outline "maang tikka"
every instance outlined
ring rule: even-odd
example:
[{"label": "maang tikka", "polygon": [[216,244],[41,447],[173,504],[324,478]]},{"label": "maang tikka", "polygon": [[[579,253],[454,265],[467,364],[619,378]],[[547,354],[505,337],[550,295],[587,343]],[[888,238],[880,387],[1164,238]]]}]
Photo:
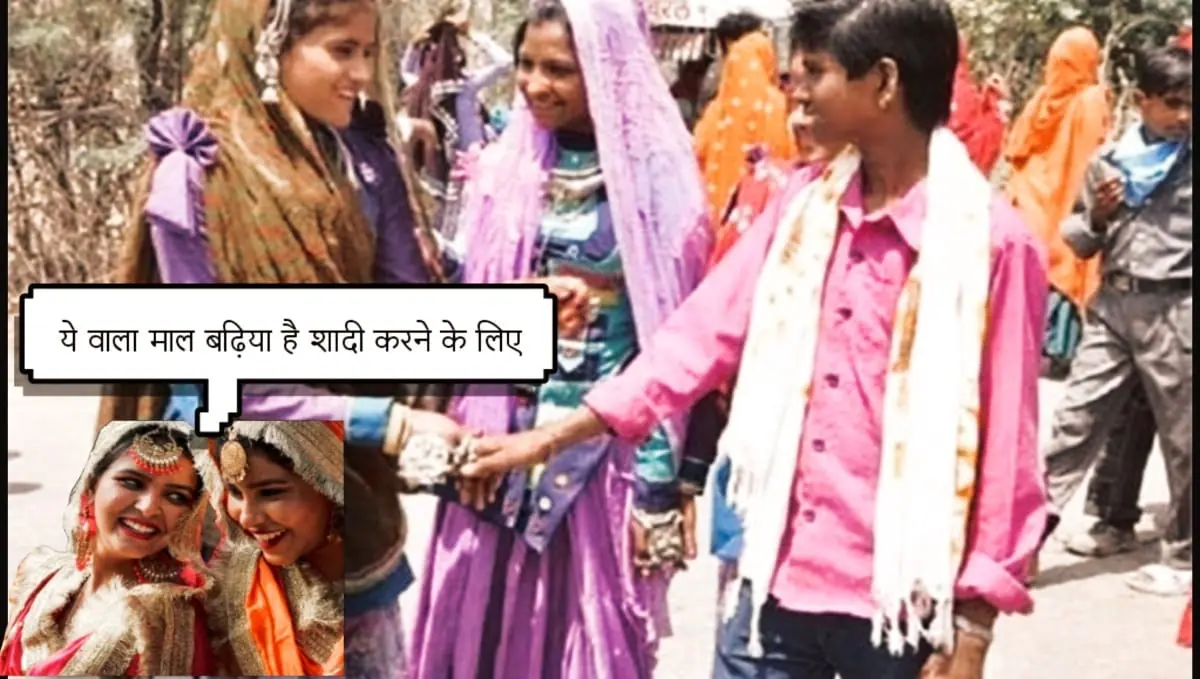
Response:
[{"label": "maang tikka", "polygon": [[248,458],[246,449],[241,443],[235,440],[228,440],[220,449],[218,462],[221,476],[228,482],[235,483],[240,483],[246,476],[248,464]]},{"label": "maang tikka", "polygon": [[159,476],[172,474],[180,468],[184,455],[184,451],[178,444],[171,440],[161,444],[155,443],[149,435],[143,434],[135,437],[129,449],[134,463],[141,469],[153,475]]}]

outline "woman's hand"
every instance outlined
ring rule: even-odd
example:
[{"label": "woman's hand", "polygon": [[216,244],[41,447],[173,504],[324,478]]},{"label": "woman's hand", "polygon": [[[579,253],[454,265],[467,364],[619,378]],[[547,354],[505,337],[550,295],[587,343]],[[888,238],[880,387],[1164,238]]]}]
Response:
[{"label": "woman's hand", "polygon": [[558,317],[557,315],[558,330],[561,337],[574,337],[579,335],[590,320],[595,307],[590,289],[586,282],[579,278],[571,276],[548,276],[527,281],[527,282],[547,285],[551,293],[557,298]]},{"label": "woman's hand", "polygon": [[437,435],[449,442],[452,447],[457,447],[462,441],[466,432],[458,422],[448,416],[438,412],[413,409],[408,413],[413,434],[423,433]]},{"label": "woman's hand", "polygon": [[[695,534],[696,523],[695,496],[687,493],[680,495],[679,511],[682,520],[680,526],[684,560],[688,561],[696,559],[697,551]],[[632,557],[636,565],[650,558],[650,544],[649,529],[635,518],[630,521],[630,530]],[[652,571],[648,568],[638,568],[638,574],[643,577],[649,576]]]}]

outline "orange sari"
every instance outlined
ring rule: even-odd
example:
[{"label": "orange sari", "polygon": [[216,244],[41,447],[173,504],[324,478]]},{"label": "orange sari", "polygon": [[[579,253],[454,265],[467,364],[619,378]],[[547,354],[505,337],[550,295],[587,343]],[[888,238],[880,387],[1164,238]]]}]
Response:
[{"label": "orange sari", "polygon": [[777,85],[778,77],[775,51],[769,38],[764,34],[756,32],[743,37],[731,46],[724,62],[717,97],[709,104],[695,129],[695,149],[706,186],[711,224],[719,225],[734,189],[746,171],[746,154],[749,147],[761,145],[771,159],[792,160],[798,152],[788,122],[787,98]]},{"label": "orange sari", "polygon": [[1010,133],[1005,155],[1012,168],[1006,191],[1031,228],[1047,248],[1049,255],[1049,279],[1052,286],[1082,310],[1099,285],[1099,263],[1097,259],[1083,260],[1077,257],[1061,237],[1060,225],[1073,210],[1092,156],[1105,140],[1111,120],[1108,91],[1098,82],[1101,48],[1094,34],[1088,28],[1076,27],[1067,30],[1055,40],[1048,55],[1043,84],[1028,102]]}]

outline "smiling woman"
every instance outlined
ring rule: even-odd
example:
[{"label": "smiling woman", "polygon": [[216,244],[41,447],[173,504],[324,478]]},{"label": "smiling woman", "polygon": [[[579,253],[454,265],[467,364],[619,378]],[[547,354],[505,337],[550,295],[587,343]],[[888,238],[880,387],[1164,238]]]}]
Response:
[{"label": "smiling woman", "polygon": [[[463,270],[466,283],[499,284],[534,279],[571,292],[568,306],[587,307],[560,317],[556,350],[558,370],[542,385],[513,385],[504,398],[492,388],[470,388],[454,410],[466,429],[491,434],[529,430],[569,412],[595,387],[620,372],[670,313],[696,286],[710,246],[703,196],[689,136],[641,27],[635,3],[624,0],[568,0],[534,2],[514,38],[519,98],[502,138],[485,149],[467,177],[461,236],[466,248]],[[650,678],[660,637],[669,630],[665,600],[667,581],[689,550],[691,501],[677,475],[687,427],[683,416],[667,420],[635,447],[597,438],[577,446],[551,463],[512,470],[501,486],[464,483],[464,497],[442,499],[425,568],[413,646],[413,675],[425,678],[595,677]]]},{"label": "smiling woman", "polygon": [[[146,125],[150,153],[130,224],[125,254],[113,282],[138,284],[426,284],[438,279],[436,246],[417,237],[429,235],[413,205],[406,165],[394,152],[390,110],[374,98],[392,89],[383,83],[378,55],[379,0],[212,0],[211,23],[193,53],[180,107],[159,114]],[[399,596],[414,580],[404,553],[404,515],[395,487],[395,457],[384,454],[389,431],[457,431],[455,424],[434,412],[410,411],[411,404],[433,409],[443,404],[450,385],[392,384],[253,385],[240,399],[241,416],[250,420],[345,421],[351,493],[369,519],[355,523],[344,563],[350,675],[387,677],[401,661]],[[167,394],[153,385],[114,385],[99,411],[101,424],[114,419],[194,419],[200,396],[194,384],[172,384]]]},{"label": "smiling woman", "polygon": [[211,458],[202,458],[199,466],[211,487],[223,539],[212,564],[216,586],[209,604],[220,669],[227,674],[265,676],[330,676],[344,673],[343,578],[344,456],[340,423],[305,421],[234,422],[224,439],[211,443]]},{"label": "smiling woman", "polygon": [[207,589],[207,575],[200,558],[200,538],[206,495],[189,448],[190,429],[185,424],[160,422],[114,422],[102,429],[72,494],[65,520],[70,546],[68,554],[41,548],[25,558],[9,591],[12,616],[0,655],[0,667],[7,676],[201,674],[214,670],[201,601]]}]

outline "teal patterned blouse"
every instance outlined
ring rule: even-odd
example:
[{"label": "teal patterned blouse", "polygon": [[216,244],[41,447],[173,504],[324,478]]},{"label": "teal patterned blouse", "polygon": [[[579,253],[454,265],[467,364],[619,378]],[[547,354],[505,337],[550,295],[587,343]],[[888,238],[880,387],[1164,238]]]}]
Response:
[{"label": "teal patterned blouse", "polygon": [[[638,350],[636,328],[595,145],[560,138],[555,166],[552,171],[547,205],[536,242],[534,268],[537,276],[572,276],[586,281],[597,304],[587,326],[574,337],[560,334],[557,347],[558,370],[536,392],[536,424],[560,419],[582,404],[583,398],[594,383],[616,374],[633,359]],[[660,426],[636,451],[636,472],[638,479],[651,484],[670,483],[676,477],[675,464],[665,430]],[[536,469],[529,480],[535,484],[541,471]]]}]

